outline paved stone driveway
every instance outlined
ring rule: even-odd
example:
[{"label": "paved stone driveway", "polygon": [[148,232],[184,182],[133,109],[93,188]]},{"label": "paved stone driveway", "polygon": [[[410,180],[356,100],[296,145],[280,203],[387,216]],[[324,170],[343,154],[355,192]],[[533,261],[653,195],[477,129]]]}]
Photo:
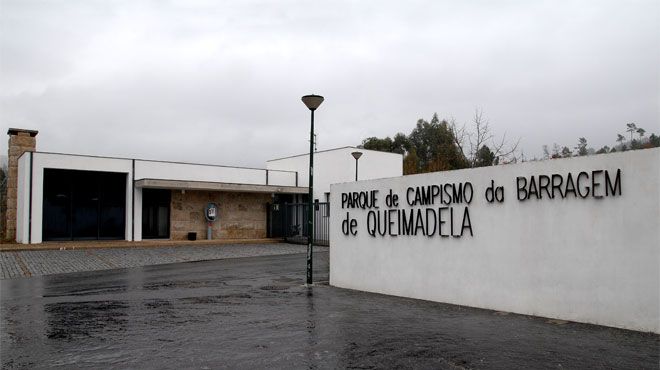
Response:
[{"label": "paved stone driveway", "polygon": [[[300,245],[280,243],[276,244],[270,244],[247,244],[212,246],[188,246],[137,248],[88,249],[66,250],[44,250],[0,252],[0,279],[6,279],[64,273],[110,269],[195,261],[285,254],[306,253],[306,245]],[[314,247],[318,250],[328,250],[324,247]]]}]

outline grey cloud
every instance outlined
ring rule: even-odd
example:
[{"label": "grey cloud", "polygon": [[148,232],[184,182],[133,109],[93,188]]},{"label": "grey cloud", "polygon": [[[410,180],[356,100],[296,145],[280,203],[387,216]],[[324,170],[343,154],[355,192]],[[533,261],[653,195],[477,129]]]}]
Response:
[{"label": "grey cloud", "polygon": [[660,7],[656,1],[627,2],[427,1],[396,2],[353,1],[333,2],[98,1],[40,2],[2,0],[0,18],[0,118],[4,125],[40,129],[39,147],[43,150],[259,166],[268,158],[308,151],[309,115],[299,98],[306,93],[322,93],[327,99],[316,116],[320,148],[359,144],[362,138],[410,131],[418,118],[429,118],[434,113],[468,122],[476,106],[482,108],[496,131],[521,138],[526,156],[540,155],[541,145],[555,142],[572,147],[579,136],[586,136],[594,147],[613,143],[616,135],[631,120],[649,131],[659,132]]}]

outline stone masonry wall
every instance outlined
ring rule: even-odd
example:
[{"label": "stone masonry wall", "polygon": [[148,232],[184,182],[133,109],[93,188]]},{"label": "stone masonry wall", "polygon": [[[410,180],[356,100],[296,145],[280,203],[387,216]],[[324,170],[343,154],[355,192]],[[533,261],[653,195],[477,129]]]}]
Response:
[{"label": "stone masonry wall", "polygon": [[8,153],[8,172],[7,185],[6,208],[4,219],[5,219],[4,238],[13,241],[16,237],[16,223],[17,201],[18,158],[25,152],[30,151],[35,151],[36,147],[36,131],[10,129],[8,133],[9,134]]},{"label": "stone masonry wall", "polygon": [[187,191],[183,193],[179,190],[173,190],[171,199],[170,234],[172,240],[186,240],[188,232],[197,232],[197,239],[206,239],[207,224],[203,213],[207,203],[212,202],[218,204],[219,220],[213,223],[213,239],[265,238],[267,234],[267,204],[271,199],[271,194],[198,191]]}]

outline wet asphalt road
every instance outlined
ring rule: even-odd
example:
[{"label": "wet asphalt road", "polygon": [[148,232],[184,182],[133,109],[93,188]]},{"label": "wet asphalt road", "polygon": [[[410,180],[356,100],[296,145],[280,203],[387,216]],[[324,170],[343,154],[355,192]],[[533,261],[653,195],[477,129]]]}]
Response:
[{"label": "wet asphalt road", "polygon": [[[577,323],[560,323],[545,319],[339,289],[322,284],[309,288],[303,286],[305,254],[173,264],[57,275],[0,281],[0,354],[3,368],[221,368],[480,368],[490,369],[533,368],[587,368],[658,369],[660,336]],[[328,253],[317,253],[315,280],[328,281]]]}]

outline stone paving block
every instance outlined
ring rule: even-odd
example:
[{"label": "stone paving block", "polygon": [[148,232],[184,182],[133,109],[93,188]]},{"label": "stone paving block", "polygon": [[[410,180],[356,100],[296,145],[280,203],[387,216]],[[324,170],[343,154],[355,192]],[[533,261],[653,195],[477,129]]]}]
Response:
[{"label": "stone paving block", "polygon": [[[244,244],[212,246],[190,246],[151,248],[121,248],[73,250],[47,250],[0,252],[0,279],[10,279],[24,277],[76,272],[112,269],[196,261],[288,254],[305,253],[307,246],[281,243],[277,244]],[[317,247],[319,251],[327,251],[327,247]]]}]

